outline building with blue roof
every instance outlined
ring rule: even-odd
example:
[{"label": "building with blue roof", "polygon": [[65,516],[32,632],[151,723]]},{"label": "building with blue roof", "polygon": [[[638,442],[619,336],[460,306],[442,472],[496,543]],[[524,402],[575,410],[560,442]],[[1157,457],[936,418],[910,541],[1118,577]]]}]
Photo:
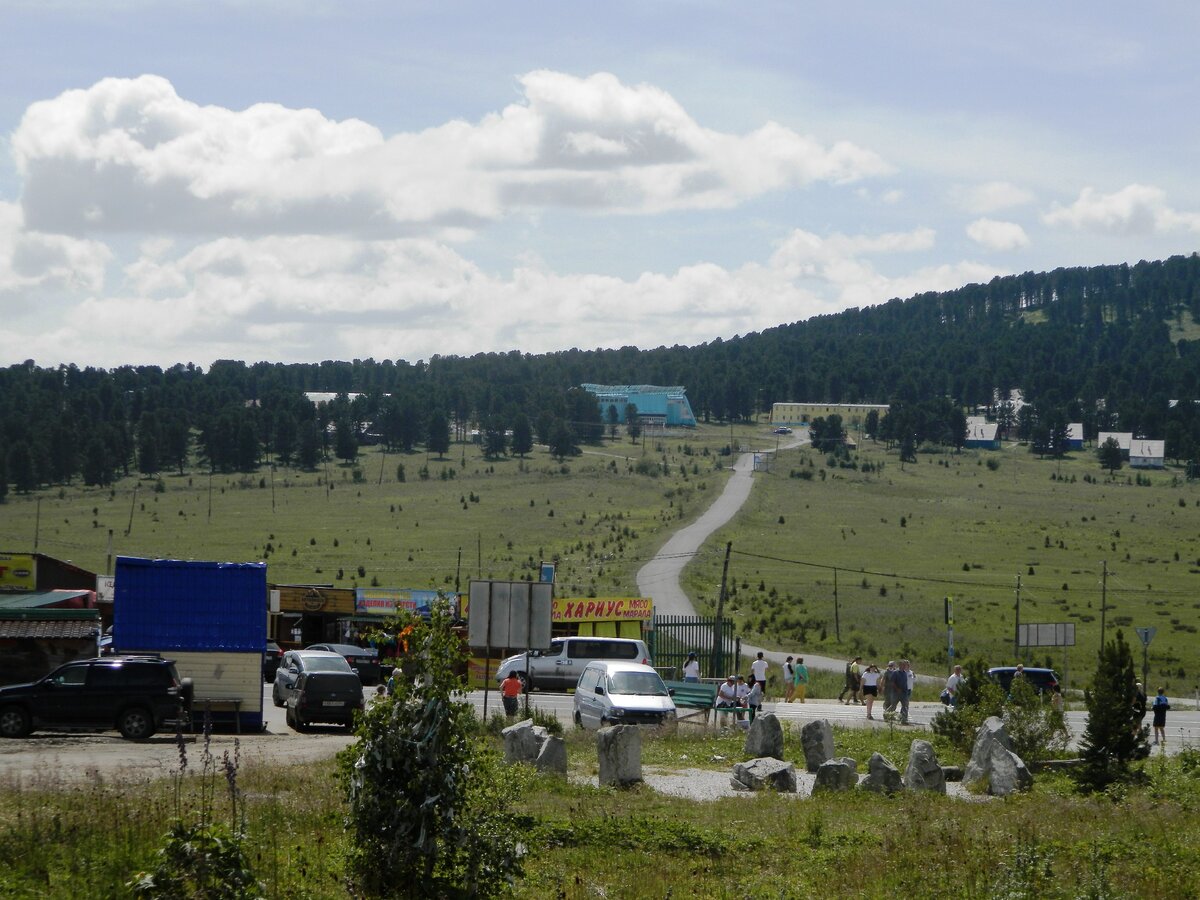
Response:
[{"label": "building with blue roof", "polygon": [[610,406],[615,407],[618,423],[624,423],[626,405],[631,404],[636,406],[639,418],[645,423],[672,426],[695,427],[696,421],[685,392],[685,387],[679,386],[581,384],[582,389],[596,396],[603,420],[607,421],[607,413]]}]

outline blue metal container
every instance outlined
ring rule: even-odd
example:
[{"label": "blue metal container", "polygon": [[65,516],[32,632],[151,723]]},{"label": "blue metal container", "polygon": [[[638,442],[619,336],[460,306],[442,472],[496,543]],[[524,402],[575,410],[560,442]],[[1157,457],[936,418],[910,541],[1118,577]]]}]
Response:
[{"label": "blue metal container", "polygon": [[117,557],[114,594],[114,640],[120,650],[132,649],[263,652],[266,643],[267,596],[266,563],[226,563]]}]

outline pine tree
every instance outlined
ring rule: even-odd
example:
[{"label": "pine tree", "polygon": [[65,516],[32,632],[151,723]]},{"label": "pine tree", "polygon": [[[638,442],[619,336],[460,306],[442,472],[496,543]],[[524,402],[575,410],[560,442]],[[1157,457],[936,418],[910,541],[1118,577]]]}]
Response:
[{"label": "pine tree", "polygon": [[1134,710],[1136,681],[1132,651],[1119,629],[1114,639],[1105,645],[1090,689],[1084,693],[1088,711],[1088,721],[1081,744],[1081,753],[1084,763],[1076,777],[1082,787],[1092,790],[1102,790],[1110,784],[1128,777],[1132,760],[1147,755],[1146,739],[1139,727],[1140,721]]}]

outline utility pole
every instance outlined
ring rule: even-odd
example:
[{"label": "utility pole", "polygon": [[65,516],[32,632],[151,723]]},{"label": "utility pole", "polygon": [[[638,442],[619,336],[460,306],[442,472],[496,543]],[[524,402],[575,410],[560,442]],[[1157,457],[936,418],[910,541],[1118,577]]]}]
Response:
[{"label": "utility pole", "polygon": [[947,628],[948,652],[949,669],[952,673],[954,665],[954,642],[953,627],[954,623],[952,605],[952,600],[948,595],[945,599],[945,621]]},{"label": "utility pole", "polygon": [[462,550],[461,545],[458,549],[455,580],[455,590],[456,594],[460,593],[460,578],[461,572]]},{"label": "utility pole", "polygon": [[1106,594],[1107,572],[1107,563],[1106,560],[1102,562],[1102,599],[1100,611],[1100,653],[1102,655],[1105,641],[1106,619]]},{"label": "utility pole", "polygon": [[833,584],[834,611],[835,617],[835,639],[840,642],[840,619],[839,610],[838,587],[838,570],[835,566],[833,570],[833,575],[834,579]]},{"label": "utility pole", "polygon": [[40,533],[40,515],[41,497],[39,496],[36,501],[35,526],[35,531],[33,544],[35,553],[38,549]]},{"label": "utility pole", "polygon": [[1021,576],[1018,574],[1016,584],[1015,620],[1014,637],[1014,659],[1020,661],[1019,637],[1020,639],[1020,605],[1021,583]]},{"label": "utility pole", "polygon": [[722,620],[724,604],[726,596],[727,577],[731,553],[732,542],[728,542],[726,548],[715,620],[713,631],[713,643],[710,667],[710,673],[717,673],[721,670],[718,668],[723,660],[722,647],[723,642],[722,629]]}]

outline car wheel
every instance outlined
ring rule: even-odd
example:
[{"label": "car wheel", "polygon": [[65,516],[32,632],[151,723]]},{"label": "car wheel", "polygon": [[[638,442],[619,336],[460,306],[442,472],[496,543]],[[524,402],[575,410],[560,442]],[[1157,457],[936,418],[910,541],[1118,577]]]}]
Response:
[{"label": "car wheel", "polygon": [[301,733],[306,731],[307,727],[298,716],[295,710],[294,706],[289,705],[287,708],[286,719],[288,726],[294,730]]},{"label": "car wheel", "polygon": [[580,711],[576,710],[573,716],[574,722],[577,727],[582,728],[582,721]]},{"label": "car wheel", "polygon": [[31,730],[31,720],[29,714],[19,706],[9,706],[0,711],[0,736],[8,738],[19,738],[27,736]]},{"label": "car wheel", "polygon": [[144,708],[135,707],[126,710],[120,714],[117,724],[118,729],[123,737],[129,740],[144,740],[155,733],[155,725],[152,715]]},{"label": "car wheel", "polygon": [[276,689],[273,688],[272,693],[272,700],[275,707],[280,708],[284,707],[284,701],[279,695]]}]

